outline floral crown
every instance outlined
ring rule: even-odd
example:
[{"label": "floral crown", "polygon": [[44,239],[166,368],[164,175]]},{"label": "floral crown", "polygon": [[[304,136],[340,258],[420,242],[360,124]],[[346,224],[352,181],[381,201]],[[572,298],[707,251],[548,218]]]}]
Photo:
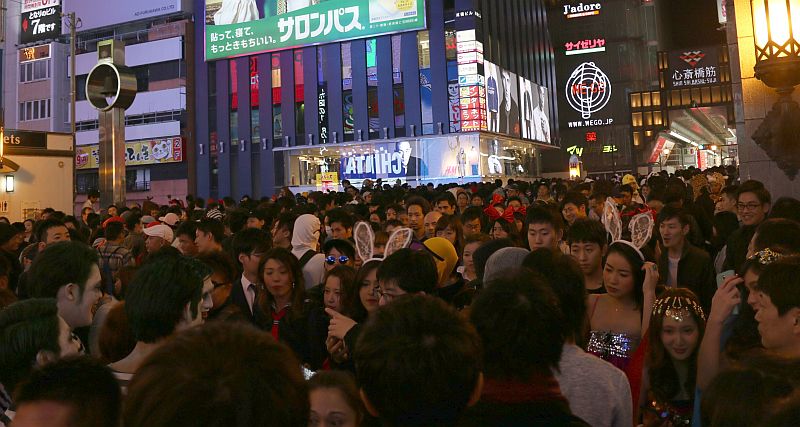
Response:
[{"label": "floral crown", "polygon": [[769,248],[766,248],[757,252],[748,258],[748,260],[755,260],[760,264],[764,266],[768,265],[780,259],[783,255],[774,251]]},{"label": "floral crown", "polygon": [[668,296],[657,299],[653,307],[653,315],[670,317],[680,322],[692,315],[705,321],[706,317],[702,308],[695,299],[689,298],[685,296]]}]

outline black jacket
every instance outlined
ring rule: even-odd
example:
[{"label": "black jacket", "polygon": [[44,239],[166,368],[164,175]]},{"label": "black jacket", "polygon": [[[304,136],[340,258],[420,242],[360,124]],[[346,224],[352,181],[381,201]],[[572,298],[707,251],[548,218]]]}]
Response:
[{"label": "black jacket", "polygon": [[251,323],[255,325],[257,324],[257,320],[258,312],[255,301],[252,313],[248,304],[244,291],[242,287],[241,277],[233,282],[231,293],[226,303],[234,305],[238,307],[245,318]]},{"label": "black jacket", "polygon": [[742,226],[731,234],[727,241],[726,256],[723,266],[723,271],[728,270],[737,270],[743,265],[746,260],[747,249],[752,238],[755,233],[756,226]]},{"label": "black jacket", "polygon": [[480,401],[466,412],[458,426],[463,427],[524,427],[537,426],[560,427],[577,427],[590,426],[586,422],[571,413],[568,402],[562,401],[552,401],[509,403],[486,402]]},{"label": "black jacket", "polygon": [[[716,290],[716,285],[715,272],[712,260],[707,252],[686,241],[678,266],[677,277],[677,285],[691,290],[696,294],[700,301],[701,305],[706,312],[710,309],[711,301]],[[662,251],[661,256],[658,261],[659,279],[660,284],[666,284],[669,274],[669,265],[668,252],[666,249]]]}]

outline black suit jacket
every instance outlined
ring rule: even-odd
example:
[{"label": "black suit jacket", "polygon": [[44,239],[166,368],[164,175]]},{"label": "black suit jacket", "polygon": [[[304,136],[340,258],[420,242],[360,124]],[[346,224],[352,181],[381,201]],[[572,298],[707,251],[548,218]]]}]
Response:
[{"label": "black suit jacket", "polygon": [[254,303],[254,308],[252,313],[248,304],[246,296],[242,287],[241,277],[234,281],[232,285],[233,286],[228,301],[228,303],[238,306],[243,314],[251,323],[256,324],[257,310]]},{"label": "black suit jacket", "polygon": [[410,156],[409,161],[407,165],[406,174],[407,177],[418,177],[422,178],[426,177],[428,173],[427,166],[422,159],[414,156]]}]

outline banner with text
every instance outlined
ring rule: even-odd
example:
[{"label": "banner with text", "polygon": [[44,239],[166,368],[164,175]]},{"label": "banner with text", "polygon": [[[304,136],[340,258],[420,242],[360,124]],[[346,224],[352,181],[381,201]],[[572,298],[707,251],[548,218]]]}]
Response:
[{"label": "banner with text", "polygon": [[[172,163],[182,162],[184,156],[183,149],[182,138],[178,137],[153,140],[148,140],[127,142],[125,148],[126,166],[145,165]],[[99,145],[76,146],[76,170],[99,168]]]},{"label": "banner with text", "polygon": [[263,11],[259,9],[255,0],[205,0],[205,57],[207,61],[268,51],[368,37],[396,32],[425,29],[425,0],[266,0]]}]

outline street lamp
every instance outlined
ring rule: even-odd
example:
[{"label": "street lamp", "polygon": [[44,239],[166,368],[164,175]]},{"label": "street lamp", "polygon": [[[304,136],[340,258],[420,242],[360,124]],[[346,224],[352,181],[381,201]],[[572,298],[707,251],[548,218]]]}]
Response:
[{"label": "street lamp", "polygon": [[793,142],[800,131],[800,106],[791,97],[794,87],[800,83],[800,0],[751,0],[751,9],[753,22],[756,63],[754,69],[756,78],[775,90],[780,97],[754,134],[753,139],[777,164],[787,175],[790,179],[794,179],[800,169],[800,147]]}]

